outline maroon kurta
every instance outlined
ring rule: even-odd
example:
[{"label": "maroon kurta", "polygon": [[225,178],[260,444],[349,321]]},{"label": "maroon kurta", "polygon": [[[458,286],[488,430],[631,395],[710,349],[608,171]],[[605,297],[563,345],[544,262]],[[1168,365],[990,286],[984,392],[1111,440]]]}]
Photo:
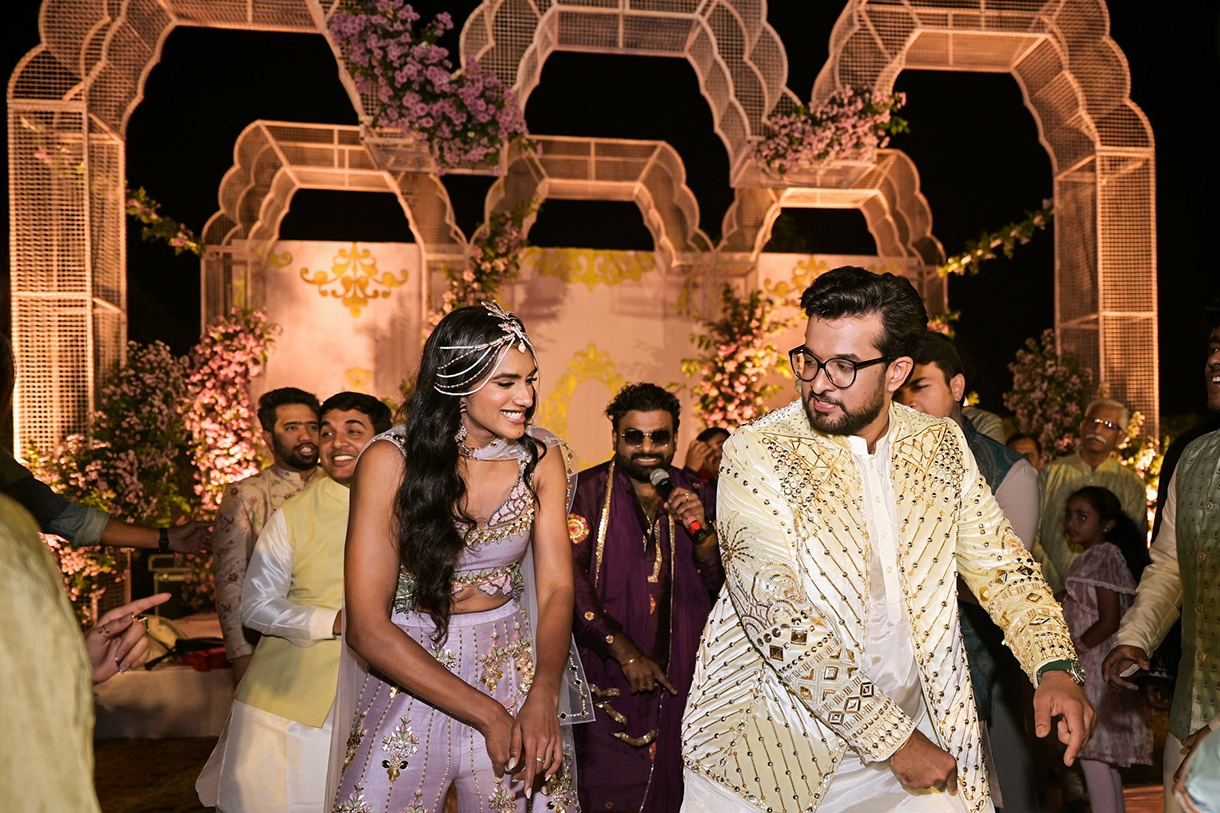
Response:
[{"label": "maroon kurta", "polygon": [[[574,727],[581,807],[586,811],[643,811],[647,813],[672,813],[680,808],[683,790],[679,727],[693,676],[695,656],[706,619],[724,579],[718,550],[706,563],[696,558],[692,536],[662,509],[653,534],[645,533],[648,525],[628,477],[616,466],[610,490],[610,462],[580,472],[570,523],[575,568],[575,637],[597,707],[597,720]],[[679,693],[673,697],[660,685],[652,693],[632,695],[619,664],[610,656],[610,644],[619,632],[626,633],[645,655],[659,664]],[[676,487],[691,489],[701,498],[711,526],[715,510],[715,487],[672,466],[668,471]]]}]

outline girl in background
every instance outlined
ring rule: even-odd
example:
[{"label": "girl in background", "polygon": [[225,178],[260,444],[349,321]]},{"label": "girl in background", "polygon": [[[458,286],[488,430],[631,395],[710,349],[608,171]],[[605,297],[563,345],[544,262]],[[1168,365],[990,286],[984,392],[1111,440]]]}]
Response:
[{"label": "girl in background", "polygon": [[1093,813],[1124,813],[1123,786],[1118,768],[1138,764],[1151,765],[1152,736],[1147,710],[1138,694],[1115,691],[1101,678],[1103,660],[1112,647],[1122,614],[1132,605],[1141,573],[1150,562],[1146,539],[1127,515],[1117,497],[1105,488],[1090,485],[1073,493],[1067,502],[1065,525],[1070,540],[1085,549],[1073,562],[1067,576],[1064,614],[1088,679],[1085,685],[1086,694],[1097,712],[1098,725],[1092,738],[1079,755]]}]

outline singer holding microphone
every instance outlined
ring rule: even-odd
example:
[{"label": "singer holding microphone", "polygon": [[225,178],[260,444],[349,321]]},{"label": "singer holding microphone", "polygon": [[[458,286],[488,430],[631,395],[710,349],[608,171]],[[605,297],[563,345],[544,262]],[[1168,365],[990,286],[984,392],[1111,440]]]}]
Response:
[{"label": "singer holding microphone", "polygon": [[681,718],[693,677],[694,661],[703,627],[724,579],[714,527],[715,487],[673,465],[680,414],[679,399],[656,384],[642,383],[625,386],[605,409],[612,425],[613,459],[581,472],[568,525],[573,546],[575,601],[574,633],[597,711],[596,721],[574,727],[578,788],[582,809],[671,813],[680,809],[683,793],[680,733]]}]

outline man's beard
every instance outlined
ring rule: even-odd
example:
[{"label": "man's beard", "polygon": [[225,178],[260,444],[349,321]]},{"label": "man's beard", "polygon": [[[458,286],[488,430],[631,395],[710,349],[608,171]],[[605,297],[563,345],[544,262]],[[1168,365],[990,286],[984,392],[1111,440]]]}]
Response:
[{"label": "man's beard", "polygon": [[[295,447],[284,447],[276,438],[275,443],[276,456],[283,461],[286,466],[298,471],[306,471],[317,466],[318,462],[318,449],[317,444],[299,444]],[[303,454],[298,450],[305,445],[313,446],[314,451],[308,455]]]},{"label": "man's beard", "polygon": [[823,397],[821,400],[839,405],[841,414],[836,417],[816,412],[808,402],[813,396],[813,392],[801,399],[808,419],[813,428],[826,434],[843,436],[856,435],[878,417],[886,405],[884,381],[880,381],[871,399],[857,412],[849,411],[841,401]]},{"label": "man's beard", "polygon": [[652,471],[659,468],[666,468],[672,461],[672,455],[663,454],[655,456],[659,463],[643,465],[635,461],[640,457],[650,457],[639,453],[629,455],[615,454],[615,464],[620,468],[632,479],[638,482],[648,482]]}]

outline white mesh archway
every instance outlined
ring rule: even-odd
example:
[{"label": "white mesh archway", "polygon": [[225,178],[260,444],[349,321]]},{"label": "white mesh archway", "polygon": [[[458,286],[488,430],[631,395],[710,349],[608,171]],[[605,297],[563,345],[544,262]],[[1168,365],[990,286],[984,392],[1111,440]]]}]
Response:
[{"label": "white mesh archway", "polygon": [[19,454],[32,445],[49,450],[67,433],[84,430],[101,375],[124,354],[126,333],[125,204],[122,193],[125,176],[125,131],[130,114],[142,98],[144,82],[158,60],[166,36],[178,25],[310,33],[322,31],[323,7],[319,0],[241,0],[237,2],[199,2],[195,0],[44,0],[39,19],[41,43],[23,57],[10,78],[6,94],[9,141],[12,335],[20,370],[14,396],[14,444]]},{"label": "white mesh archway", "polygon": [[460,265],[465,259],[466,241],[454,222],[448,194],[436,176],[428,173],[391,172],[378,168],[361,140],[360,127],[265,121],[257,121],[248,126],[235,142],[233,167],[224,175],[219,192],[220,210],[207,222],[202,235],[207,248],[203,262],[202,307],[204,320],[227,312],[231,306],[262,307],[262,269],[295,193],[299,188],[396,194],[419,246],[425,267],[438,272],[442,264]]},{"label": "white mesh archway", "polygon": [[1054,170],[1056,331],[1061,349],[1075,354],[1093,372],[1099,389],[1145,414],[1145,432],[1157,438],[1159,408],[1156,278],[1154,137],[1144,113],[1130,100],[1130,75],[1125,56],[1110,37],[1108,11],[1103,0],[1048,2],[1041,0],[961,0],[952,3],[927,0],[852,0],[839,18],[831,38],[830,58],[818,76],[812,93],[815,103],[841,87],[871,87],[889,93],[902,69],[1008,72],[1016,79],[1035,118]]}]

